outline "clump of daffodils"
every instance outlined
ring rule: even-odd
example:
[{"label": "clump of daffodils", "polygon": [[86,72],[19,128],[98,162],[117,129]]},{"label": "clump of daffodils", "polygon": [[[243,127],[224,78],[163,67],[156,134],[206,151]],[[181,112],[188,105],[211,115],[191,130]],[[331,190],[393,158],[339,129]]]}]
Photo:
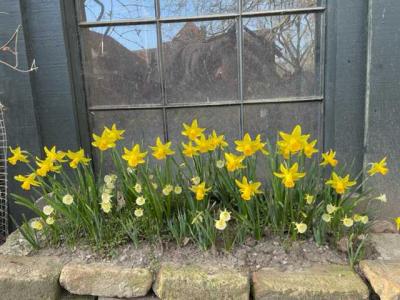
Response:
[{"label": "clump of daffodils", "polygon": [[[33,244],[38,231],[55,241],[76,242],[76,233],[97,245],[109,245],[130,239],[135,243],[139,242],[138,236],[145,239],[174,239],[179,243],[189,239],[199,243],[202,248],[209,248],[219,240],[225,240],[232,234],[232,240],[243,240],[245,234],[260,239],[267,228],[279,234],[299,238],[316,237],[319,243],[328,242],[328,237],[363,236],[370,222],[368,211],[355,210],[360,202],[373,200],[382,204],[388,201],[385,194],[365,193],[362,188],[371,177],[388,175],[388,157],[381,158],[368,164],[362,175],[354,176],[348,172],[334,149],[321,150],[321,145],[298,125],[287,132],[279,131],[277,143],[272,145],[267,137],[270,133],[244,133],[241,138],[228,142],[222,133],[203,127],[196,119],[183,124],[181,141],[169,140],[156,136],[152,145],[144,145],[138,141],[129,141],[124,136],[125,131],[113,124],[99,133],[94,133],[91,145],[100,153],[98,160],[92,161],[84,149],[62,151],[54,147],[44,147],[42,157],[35,157],[20,147],[10,148],[11,156],[7,159],[10,165],[22,164],[27,166],[26,171],[14,177],[24,191],[37,190],[47,202],[42,208],[33,210],[40,216],[20,227]],[[32,207],[31,200],[21,195],[16,201],[27,207]],[[103,173],[105,166],[113,170],[114,174]],[[400,217],[394,220],[400,231]],[[229,231],[221,234],[229,226]]]}]

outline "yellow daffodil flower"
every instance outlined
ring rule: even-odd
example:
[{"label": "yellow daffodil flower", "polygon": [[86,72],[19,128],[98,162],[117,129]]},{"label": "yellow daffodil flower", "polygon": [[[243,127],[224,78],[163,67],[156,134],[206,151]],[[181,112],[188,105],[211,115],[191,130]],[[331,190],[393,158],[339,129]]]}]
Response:
[{"label": "yellow daffodil flower", "polygon": [[150,146],[150,147],[153,151],[152,155],[156,158],[156,159],[161,160],[165,159],[167,156],[172,155],[175,153],[174,151],[170,149],[171,145],[171,142],[168,142],[164,144],[161,141],[160,137],[157,137],[155,146]]},{"label": "yellow daffodil flower", "polygon": [[309,143],[307,142],[305,143],[303,151],[305,156],[308,158],[312,158],[312,157],[314,153],[318,153],[318,151],[315,147],[317,140],[313,140],[313,141]]},{"label": "yellow daffodil flower", "polygon": [[240,181],[236,179],[235,182],[236,184],[239,188],[241,194],[241,198],[246,201],[248,201],[254,196],[257,194],[261,194],[262,193],[259,189],[261,186],[261,182],[255,182],[253,183],[252,181],[248,182],[247,176],[243,176],[241,183]]},{"label": "yellow daffodil flower", "polygon": [[190,158],[196,155],[198,155],[198,151],[197,147],[193,146],[193,145],[192,141],[190,141],[186,144],[182,142],[183,149],[182,152],[186,157],[190,157]]},{"label": "yellow daffodil flower", "polygon": [[195,141],[196,138],[200,137],[203,132],[204,132],[205,128],[202,128],[198,127],[198,123],[197,119],[192,120],[192,124],[190,126],[184,123],[183,124],[184,129],[181,133],[189,139],[189,140],[194,141]]},{"label": "yellow daffodil flower", "polygon": [[262,143],[261,140],[260,135],[257,135],[256,139],[254,140],[253,141],[249,133],[246,133],[243,138],[242,140],[236,140],[235,142],[237,151],[243,153],[244,156],[251,156],[257,152],[257,151],[261,151],[265,154],[267,154],[266,150],[264,149],[265,143]]},{"label": "yellow daffodil flower", "polygon": [[118,130],[116,126],[116,124],[112,124],[111,130],[110,128],[104,127],[104,135],[105,135],[111,140],[115,142],[115,141],[122,140],[123,138],[122,134],[123,135],[125,131],[126,130]]},{"label": "yellow daffodil flower", "polygon": [[372,176],[376,174],[379,173],[383,175],[386,175],[388,171],[386,159],[388,158],[384,157],[381,161],[373,163],[372,163],[371,167],[368,171],[368,173],[371,177]]},{"label": "yellow daffodil flower", "polygon": [[62,151],[58,151],[56,150],[56,146],[54,146],[50,149],[48,149],[45,145],[44,150],[45,154],[47,159],[48,159],[52,162],[56,162],[56,161],[61,163],[67,161],[63,158],[66,156],[66,153]]},{"label": "yellow daffodil flower", "polygon": [[296,228],[297,232],[301,234],[305,233],[307,229],[307,225],[304,223],[294,223]]},{"label": "yellow daffodil flower", "polygon": [[288,158],[290,154],[295,154],[303,150],[310,135],[302,135],[302,130],[300,125],[296,125],[290,134],[280,131],[279,134],[282,140],[279,140],[277,143],[279,150],[280,148],[280,153],[284,155],[285,158]]},{"label": "yellow daffodil flower", "polygon": [[228,146],[228,144],[225,139],[225,136],[223,135],[219,135],[219,137],[214,129],[212,132],[212,135],[209,136],[209,141],[210,149],[213,150],[214,150],[219,147],[220,148],[222,149]]},{"label": "yellow daffodil flower", "polygon": [[347,227],[349,227],[353,226],[354,222],[352,218],[348,218],[346,215],[342,220],[343,225]]},{"label": "yellow daffodil flower", "polygon": [[30,173],[32,174],[26,175],[28,176],[18,175],[13,178],[17,181],[22,182],[21,187],[22,189],[26,190],[30,190],[31,186],[36,186],[36,187],[40,186],[40,183],[34,179],[36,179],[36,174],[34,173]]},{"label": "yellow daffodil flower", "polygon": [[322,166],[327,166],[328,164],[334,167],[336,166],[338,162],[335,158],[336,154],[336,152],[331,149],[327,152],[322,154],[322,157],[323,161],[319,164]]},{"label": "yellow daffodil flower", "polygon": [[71,168],[77,168],[79,164],[86,165],[90,162],[91,159],[85,157],[85,154],[83,149],[81,149],[75,152],[68,150],[67,155],[67,157],[71,160],[69,164]]},{"label": "yellow daffodil flower", "polygon": [[210,139],[207,139],[204,134],[201,134],[197,139],[196,137],[195,142],[197,146],[198,147],[196,147],[200,153],[206,153],[213,150],[211,145],[210,143]]},{"label": "yellow daffodil flower", "polygon": [[231,215],[230,212],[225,209],[226,210],[221,211],[219,216],[220,220],[225,220],[223,221],[227,222],[231,219]]},{"label": "yellow daffodil flower", "polygon": [[16,165],[17,162],[20,162],[29,163],[28,156],[24,154],[28,152],[24,151],[22,151],[20,147],[15,147],[17,148],[13,149],[10,146],[10,151],[13,155],[7,159],[10,164],[12,165]]},{"label": "yellow daffodil flower", "polygon": [[226,167],[229,172],[233,172],[241,168],[243,168],[245,167],[242,163],[245,158],[245,156],[238,156],[234,154],[230,153],[224,153],[225,158],[226,162]]},{"label": "yellow daffodil flower", "polygon": [[140,146],[141,145],[137,144],[133,146],[131,150],[128,149],[124,147],[124,153],[122,157],[126,162],[127,160],[128,166],[129,166],[133,168],[137,167],[140,164],[144,164],[145,162],[144,158],[146,157],[147,153],[147,151],[143,152],[141,152]]},{"label": "yellow daffodil flower", "polygon": [[99,136],[95,134],[92,135],[94,140],[92,143],[93,146],[97,148],[101,151],[105,151],[109,149],[113,148],[116,146],[115,141],[115,139],[114,139],[108,135],[104,130],[101,136]]},{"label": "yellow daffodil flower", "polygon": [[286,168],[283,164],[280,165],[280,169],[281,173],[275,172],[274,173],[275,176],[282,179],[282,182],[286,188],[293,188],[295,185],[295,181],[296,181],[304,177],[307,174],[298,172],[298,163],[294,163],[290,168]]},{"label": "yellow daffodil flower", "polygon": [[36,170],[36,174],[42,177],[48,176],[46,175],[50,172],[60,173],[59,172],[62,166],[58,166],[54,165],[54,163],[49,157],[44,160],[40,160],[39,158],[36,158],[36,163],[39,168]]},{"label": "yellow daffodil flower", "polygon": [[396,226],[398,231],[400,231],[400,217],[399,217],[395,218],[395,220]]},{"label": "yellow daffodil flower", "polygon": [[335,172],[332,172],[332,177],[325,183],[332,186],[331,187],[335,189],[336,193],[340,194],[344,194],[346,190],[350,187],[355,185],[356,183],[356,181],[352,181],[349,179],[349,175],[344,176],[346,177],[342,177],[338,176]]},{"label": "yellow daffodil flower", "polygon": [[35,220],[31,222],[31,226],[34,230],[41,231],[43,228],[43,224],[42,222],[38,220]]},{"label": "yellow daffodil flower", "polygon": [[200,201],[204,199],[208,191],[212,190],[211,189],[210,186],[208,189],[206,186],[205,182],[203,182],[196,185],[194,185],[189,189],[194,193],[195,193],[196,200]]},{"label": "yellow daffodil flower", "polygon": [[223,231],[227,226],[227,224],[225,220],[221,219],[217,220],[215,222],[215,228],[221,231]]}]

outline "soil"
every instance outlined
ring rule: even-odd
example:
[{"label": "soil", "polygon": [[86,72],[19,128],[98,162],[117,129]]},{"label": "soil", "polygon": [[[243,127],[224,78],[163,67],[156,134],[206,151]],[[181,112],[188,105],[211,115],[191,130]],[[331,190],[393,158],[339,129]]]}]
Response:
[{"label": "soil", "polygon": [[348,264],[346,254],[338,252],[328,246],[318,246],[312,239],[295,241],[284,239],[277,237],[272,237],[257,241],[250,239],[243,245],[238,246],[230,252],[223,250],[218,250],[213,249],[206,251],[199,249],[196,245],[189,243],[185,246],[181,247],[177,247],[175,243],[163,244],[158,244],[142,243],[139,247],[135,248],[132,244],[116,247],[112,252],[104,253],[93,252],[88,246],[78,246],[74,249],[65,247],[41,249],[30,254],[33,255],[58,256],[64,261],[95,262],[108,262],[126,266],[137,267],[150,267],[156,270],[162,262],[169,262],[183,264],[190,264],[211,265],[225,267],[232,267],[239,270],[246,270],[255,271],[264,267],[273,267],[282,270],[295,270],[305,268],[315,264]]}]

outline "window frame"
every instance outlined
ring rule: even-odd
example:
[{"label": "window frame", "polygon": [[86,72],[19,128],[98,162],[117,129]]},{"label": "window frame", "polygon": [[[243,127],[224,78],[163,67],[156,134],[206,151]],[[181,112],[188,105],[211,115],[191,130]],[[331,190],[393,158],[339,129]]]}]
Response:
[{"label": "window frame", "polygon": [[[322,136],[325,137],[325,109],[326,49],[327,0],[321,0],[317,6],[301,8],[294,8],[274,10],[250,11],[243,11],[243,0],[239,0],[239,12],[192,16],[162,17],[160,10],[160,0],[154,0],[155,6],[155,17],[136,19],[123,19],[103,21],[80,21],[77,6],[78,0],[61,0],[61,4],[67,52],[75,102],[78,127],[81,145],[86,151],[90,151],[90,123],[88,117],[90,113],[96,111],[141,110],[155,109],[162,110],[164,140],[168,140],[168,130],[167,109],[222,106],[240,106],[240,136],[244,135],[244,106],[255,104],[282,103],[311,102],[318,102],[322,103],[321,116],[323,132]],[[316,40],[319,46],[319,74],[315,75],[319,77],[318,95],[312,96],[258,99],[244,99],[243,82],[243,50],[244,46],[243,29],[243,19],[254,17],[267,17],[287,15],[301,15],[310,14],[320,15],[320,22],[316,24]],[[238,65],[238,91],[239,99],[227,100],[220,100],[209,102],[185,103],[168,103],[165,91],[165,84],[161,28],[162,24],[188,22],[222,20],[235,20],[237,27]],[[85,82],[83,66],[83,52],[80,29],[85,28],[109,26],[147,25],[149,24],[156,25],[157,41],[157,57],[159,64],[161,99],[161,104],[119,104],[97,105],[89,106],[86,97]]]}]

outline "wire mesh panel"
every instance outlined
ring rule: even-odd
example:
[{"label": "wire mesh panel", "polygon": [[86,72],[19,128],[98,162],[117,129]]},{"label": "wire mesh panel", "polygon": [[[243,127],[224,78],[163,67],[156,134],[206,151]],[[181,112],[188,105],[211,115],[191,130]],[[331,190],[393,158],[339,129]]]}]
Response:
[{"label": "wire mesh panel", "polygon": [[8,213],[7,192],[7,140],[5,124],[4,115],[4,107],[0,102],[0,232],[1,236],[6,237],[8,234]]}]

